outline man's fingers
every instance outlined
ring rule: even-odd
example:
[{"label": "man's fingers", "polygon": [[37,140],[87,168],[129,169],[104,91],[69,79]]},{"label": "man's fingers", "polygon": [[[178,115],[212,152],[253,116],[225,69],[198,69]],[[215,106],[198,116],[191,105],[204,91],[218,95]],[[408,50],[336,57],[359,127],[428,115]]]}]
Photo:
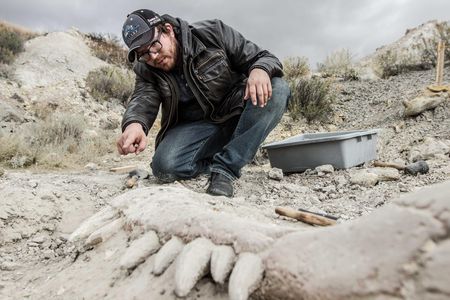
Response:
[{"label": "man's fingers", "polygon": [[270,80],[267,85],[268,91],[268,98],[270,99],[272,96],[272,86]]},{"label": "man's fingers", "polygon": [[263,88],[261,84],[259,84],[258,86],[257,84],[256,90],[257,88],[257,92],[258,102],[260,107],[263,107],[265,102],[264,101],[264,95]]},{"label": "man's fingers", "polygon": [[248,89],[249,91],[248,85],[247,83],[244,95],[244,100],[247,100],[249,96]]},{"label": "man's fingers", "polygon": [[263,87],[264,103],[264,107],[267,103],[268,101],[268,92],[267,85],[264,84]]},{"label": "man's fingers", "polygon": [[146,139],[145,138],[141,139],[141,140],[136,150],[136,154],[138,154],[145,150],[147,143]]},{"label": "man's fingers", "polygon": [[251,86],[250,84],[249,91],[250,95],[253,105],[257,105],[257,96],[256,87],[253,83]]}]

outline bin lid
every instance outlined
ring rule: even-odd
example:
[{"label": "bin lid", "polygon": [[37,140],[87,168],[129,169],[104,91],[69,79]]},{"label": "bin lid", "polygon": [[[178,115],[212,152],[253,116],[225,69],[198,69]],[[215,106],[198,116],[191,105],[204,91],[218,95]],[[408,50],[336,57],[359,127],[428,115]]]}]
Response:
[{"label": "bin lid", "polygon": [[382,129],[370,129],[368,130],[362,130],[344,131],[332,132],[312,133],[308,133],[295,136],[281,141],[273,142],[269,144],[261,146],[264,149],[271,149],[280,148],[289,146],[318,143],[334,141],[350,139],[352,138],[369,135],[373,135],[379,133]]}]

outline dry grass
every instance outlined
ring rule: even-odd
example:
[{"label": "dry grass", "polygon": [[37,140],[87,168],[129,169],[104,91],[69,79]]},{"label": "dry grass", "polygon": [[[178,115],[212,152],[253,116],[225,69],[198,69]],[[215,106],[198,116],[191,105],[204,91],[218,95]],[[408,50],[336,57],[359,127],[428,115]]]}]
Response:
[{"label": "dry grass", "polygon": [[325,121],[332,111],[332,106],[335,96],[331,86],[331,82],[320,78],[314,77],[310,79],[300,79],[292,90],[292,95],[290,100],[288,109],[292,118],[296,120],[303,116],[309,123],[313,121]]},{"label": "dry grass", "polygon": [[94,55],[108,63],[113,64],[117,66],[122,67],[129,69],[132,69],[132,64],[129,63],[127,59],[127,50],[120,44],[119,39],[115,36],[110,34],[106,35],[95,33],[90,33],[85,35],[88,42],[88,45],[91,49]]},{"label": "dry grass", "polygon": [[353,57],[351,53],[348,49],[342,49],[334,52],[327,56],[324,62],[318,64],[318,71],[321,72],[323,77],[336,77],[341,78],[345,80],[358,80],[358,74],[354,66],[353,61]]},{"label": "dry grass", "polygon": [[283,71],[285,79],[289,81],[290,80],[294,80],[298,78],[306,76],[310,74],[310,69],[308,61],[309,60],[305,57],[289,57],[283,61]]},{"label": "dry grass", "polygon": [[0,162],[12,168],[21,168],[31,166],[31,165],[49,168],[57,168],[82,166],[89,162],[97,162],[104,154],[115,152],[115,142],[116,134],[112,131],[99,130],[93,131],[88,130],[83,116],[64,113],[53,115],[47,119],[31,124],[27,130],[22,130],[12,134],[0,136]]},{"label": "dry grass", "polygon": [[23,51],[25,41],[37,35],[36,34],[5,22],[0,22],[0,63],[5,64],[11,64],[19,52]]},{"label": "dry grass", "polygon": [[131,71],[113,66],[107,66],[91,71],[86,78],[86,84],[92,96],[98,101],[104,101],[113,98],[118,99],[124,104],[133,91],[134,85],[134,75]]},{"label": "dry grass", "polygon": [[394,76],[404,73],[416,70],[421,70],[429,68],[426,64],[418,63],[414,58],[409,56],[399,55],[394,51],[388,50],[375,57],[374,64],[374,70],[378,76],[385,79]]}]

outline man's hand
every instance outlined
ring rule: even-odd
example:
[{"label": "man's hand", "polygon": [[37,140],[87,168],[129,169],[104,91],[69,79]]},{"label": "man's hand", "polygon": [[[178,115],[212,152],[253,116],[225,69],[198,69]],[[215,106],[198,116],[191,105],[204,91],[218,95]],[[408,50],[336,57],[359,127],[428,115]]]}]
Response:
[{"label": "man's hand", "polygon": [[132,123],[127,126],[125,130],[117,141],[117,146],[118,152],[122,155],[126,155],[132,153],[138,154],[143,151],[146,147],[147,143],[146,136],[141,124],[137,123]]},{"label": "man's hand", "polygon": [[272,87],[270,78],[266,71],[256,68],[250,72],[245,91],[244,100],[251,98],[253,105],[258,105],[258,103],[261,108],[265,106],[272,95]]}]

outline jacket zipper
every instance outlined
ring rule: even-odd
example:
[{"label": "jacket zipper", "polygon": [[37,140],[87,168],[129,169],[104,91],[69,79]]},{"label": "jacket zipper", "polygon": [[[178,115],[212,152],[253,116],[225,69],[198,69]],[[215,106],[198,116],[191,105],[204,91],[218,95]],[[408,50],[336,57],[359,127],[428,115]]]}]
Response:
[{"label": "jacket zipper", "polygon": [[[169,127],[171,123],[170,121],[172,118],[173,112],[174,114],[175,107],[178,103],[178,89],[177,85],[174,81],[170,76],[170,75],[165,74],[162,76],[166,77],[166,78],[169,83],[169,87],[172,87],[172,98],[167,125],[165,127],[162,131],[160,135],[160,142],[164,136]],[[178,123],[178,111],[177,113],[174,124]]]},{"label": "jacket zipper", "polygon": [[[203,66],[213,59],[217,57],[218,57],[222,56],[218,53],[216,53],[213,55],[205,61],[199,66],[198,65],[197,70],[201,69]],[[208,69],[209,71],[209,68]]]},{"label": "jacket zipper", "polygon": [[[203,102],[199,99],[203,99],[200,97],[203,97],[210,106],[213,112],[214,108],[212,104],[203,93],[198,86],[193,78],[192,69],[193,71],[192,64],[192,60],[191,60],[188,67],[185,66],[184,69],[185,73],[189,72],[189,76],[185,76],[186,80],[187,81],[190,88],[202,109],[205,114],[207,112],[207,108]],[[191,88],[195,85],[195,89]],[[201,94],[199,96],[198,92],[199,93]],[[185,69],[187,68],[188,70]]]}]

